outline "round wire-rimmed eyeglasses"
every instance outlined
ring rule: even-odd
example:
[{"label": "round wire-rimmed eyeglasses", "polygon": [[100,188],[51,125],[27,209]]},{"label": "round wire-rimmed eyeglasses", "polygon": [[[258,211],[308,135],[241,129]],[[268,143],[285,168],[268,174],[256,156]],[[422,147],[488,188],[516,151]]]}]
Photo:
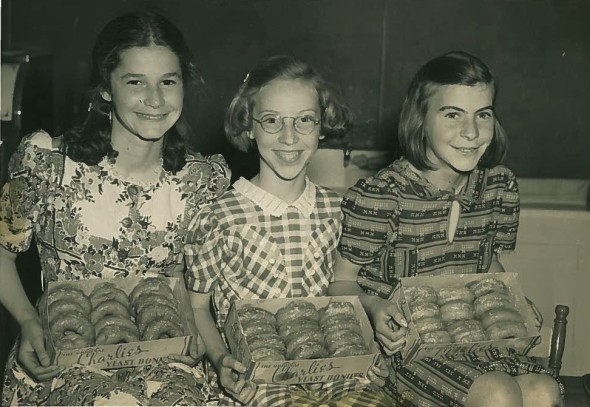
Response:
[{"label": "round wire-rimmed eyeglasses", "polygon": [[294,128],[299,134],[308,135],[312,133],[317,125],[318,125],[322,122],[309,115],[294,116],[265,115],[259,119],[255,118],[251,119],[255,121],[260,124],[260,125],[264,131],[270,134],[275,134],[281,131],[284,127],[285,123],[285,119],[292,119]]}]

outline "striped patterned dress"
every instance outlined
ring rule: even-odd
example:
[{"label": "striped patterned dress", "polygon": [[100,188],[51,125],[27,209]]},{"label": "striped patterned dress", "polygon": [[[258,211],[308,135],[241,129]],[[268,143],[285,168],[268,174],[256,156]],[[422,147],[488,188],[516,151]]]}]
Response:
[{"label": "striped patterned dress", "polygon": [[[215,317],[221,336],[231,303],[240,299],[325,296],[331,279],[340,226],[340,197],[334,192],[316,185],[307,180],[304,192],[295,202],[288,204],[241,177],[231,190],[197,214],[191,223],[185,251],[187,267],[187,287],[195,292],[206,293],[211,292],[216,313]],[[382,390],[364,380],[342,380],[322,384],[292,385],[259,385],[256,395],[248,405],[270,407],[314,405],[363,406],[389,407],[392,403]],[[220,405],[240,405],[224,394],[220,394]]]},{"label": "striped patterned dress", "polygon": [[[450,274],[486,273],[495,254],[514,250],[519,217],[519,196],[517,182],[512,172],[501,165],[491,169],[477,168],[469,175],[465,188],[459,194],[439,189],[411,169],[409,162],[401,158],[374,176],[361,180],[348,190],[342,202],[343,220],[339,250],[343,257],[361,267],[357,282],[368,293],[390,300],[399,277]],[[428,358],[402,366],[399,353],[390,359],[392,371],[385,390],[404,406],[463,406],[469,389],[474,380],[485,372],[502,371],[513,375],[546,372],[533,358],[495,352],[484,355],[474,355],[469,361],[461,362]],[[450,211],[455,201],[460,204],[460,214],[454,238],[448,235]]]}]

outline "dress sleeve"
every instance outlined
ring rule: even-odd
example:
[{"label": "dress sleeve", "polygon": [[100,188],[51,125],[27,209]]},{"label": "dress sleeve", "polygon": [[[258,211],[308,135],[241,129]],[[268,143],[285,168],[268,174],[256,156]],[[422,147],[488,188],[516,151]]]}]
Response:
[{"label": "dress sleeve", "polygon": [[515,248],[518,228],[519,224],[520,200],[518,185],[516,178],[510,170],[505,169],[505,186],[502,195],[500,211],[498,218],[497,229],[494,252],[499,254],[503,251],[513,251]]},{"label": "dress sleeve", "polygon": [[219,154],[206,156],[206,160],[211,167],[212,171],[208,181],[206,190],[204,192],[204,198],[207,203],[214,201],[216,199],[227,190],[230,185],[231,172],[224,157]]},{"label": "dress sleeve", "polygon": [[225,265],[222,232],[220,229],[218,220],[214,210],[209,205],[200,211],[190,222],[186,242],[184,246],[184,253],[187,271],[185,275],[186,285],[188,289],[195,292],[204,293],[210,292],[218,279],[221,271]]},{"label": "dress sleeve", "polygon": [[47,133],[37,132],[23,138],[16,151],[9,162],[7,183],[3,186],[0,196],[0,245],[12,252],[25,252],[29,247],[35,226],[38,222],[40,216],[45,215],[50,195],[48,188],[52,170],[50,157],[51,153],[52,139]]},{"label": "dress sleeve", "polygon": [[343,216],[341,237],[338,249],[342,256],[352,262],[359,265],[365,265],[375,262],[385,249],[388,240],[395,231],[393,216],[397,206],[397,200],[394,195],[394,191],[389,187],[385,181],[376,177],[359,180],[356,185],[349,189],[343,199],[341,207]]}]

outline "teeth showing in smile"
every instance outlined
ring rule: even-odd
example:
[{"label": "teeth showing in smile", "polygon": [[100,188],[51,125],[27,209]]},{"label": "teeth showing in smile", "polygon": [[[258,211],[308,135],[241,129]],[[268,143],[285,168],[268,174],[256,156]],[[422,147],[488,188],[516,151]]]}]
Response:
[{"label": "teeth showing in smile", "polygon": [[297,160],[301,154],[301,152],[297,151],[289,151],[291,152],[283,151],[275,151],[275,154],[280,158],[285,161],[289,162],[293,162]]},{"label": "teeth showing in smile", "polygon": [[455,147],[455,149],[465,154],[468,154],[473,153],[479,149],[477,148],[461,148]]},{"label": "teeth showing in smile", "polygon": [[136,113],[138,117],[139,117],[146,120],[152,120],[156,121],[164,119],[166,116],[166,114],[150,114]]}]

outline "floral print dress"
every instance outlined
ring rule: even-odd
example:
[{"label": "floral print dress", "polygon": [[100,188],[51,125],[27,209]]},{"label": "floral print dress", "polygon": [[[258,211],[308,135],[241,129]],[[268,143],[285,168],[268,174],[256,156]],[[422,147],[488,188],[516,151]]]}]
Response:
[{"label": "floral print dress", "polygon": [[[105,158],[97,165],[92,166],[72,161],[62,151],[60,138],[53,138],[41,131],[24,138],[9,165],[9,179],[0,196],[0,245],[14,253],[27,250],[33,235],[36,239],[42,266],[43,281],[122,277],[151,274],[169,274],[183,269],[183,246],[188,222],[202,207],[218,197],[229,185],[229,170],[222,156],[188,156],[186,166],[175,174],[161,168],[153,174],[151,182],[141,183],[118,175],[113,164]],[[151,368],[121,369],[114,374],[79,367],[67,370],[52,382],[53,394],[49,400],[49,387],[37,383],[25,373],[15,360],[15,346],[7,364],[2,404],[90,404],[89,400],[72,398],[75,393],[87,398],[88,390],[73,392],[57,385],[74,386],[81,374],[109,379],[93,381],[103,389],[111,387],[107,395],[126,393],[141,404],[150,399],[148,388],[170,381],[179,386],[178,378],[190,373],[192,381],[185,381],[194,390],[183,398],[188,405],[206,399],[206,387],[201,370],[181,366],[158,366]],[[195,381],[199,382],[205,391],[194,391]],[[163,404],[174,404],[173,400],[166,400]],[[56,395],[70,398],[56,400]],[[94,388],[94,394],[102,393]]]}]

